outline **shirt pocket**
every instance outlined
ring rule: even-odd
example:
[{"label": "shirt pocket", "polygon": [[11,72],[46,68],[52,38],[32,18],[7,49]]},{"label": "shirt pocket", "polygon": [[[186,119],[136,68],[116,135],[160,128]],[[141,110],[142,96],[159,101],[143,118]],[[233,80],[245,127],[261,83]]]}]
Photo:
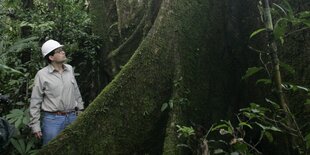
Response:
[{"label": "shirt pocket", "polygon": [[49,97],[53,97],[56,98],[60,96],[61,92],[63,86],[60,84],[49,82],[46,84],[45,94]]}]

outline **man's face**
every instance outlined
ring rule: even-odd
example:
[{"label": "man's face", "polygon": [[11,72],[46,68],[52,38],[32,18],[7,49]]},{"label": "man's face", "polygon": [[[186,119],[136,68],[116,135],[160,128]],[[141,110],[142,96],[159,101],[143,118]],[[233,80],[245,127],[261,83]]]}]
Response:
[{"label": "man's face", "polygon": [[57,48],[56,50],[55,48],[54,55],[50,56],[49,57],[52,62],[59,63],[63,63],[65,62],[67,58],[66,57],[65,51],[61,48]]}]

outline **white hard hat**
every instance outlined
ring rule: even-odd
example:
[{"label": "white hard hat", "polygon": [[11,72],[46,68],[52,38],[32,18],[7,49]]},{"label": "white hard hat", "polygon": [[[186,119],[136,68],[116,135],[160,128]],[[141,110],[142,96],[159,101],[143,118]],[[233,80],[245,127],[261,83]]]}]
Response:
[{"label": "white hard hat", "polygon": [[47,41],[42,45],[41,49],[43,57],[44,57],[51,52],[56,49],[60,47],[62,47],[65,45],[62,45],[58,42],[54,40],[51,39]]}]

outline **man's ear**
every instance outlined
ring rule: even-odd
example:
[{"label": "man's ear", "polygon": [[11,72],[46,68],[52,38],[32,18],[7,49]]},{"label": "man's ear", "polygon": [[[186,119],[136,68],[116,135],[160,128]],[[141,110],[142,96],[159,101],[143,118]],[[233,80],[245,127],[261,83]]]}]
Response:
[{"label": "man's ear", "polygon": [[49,60],[53,61],[53,56],[51,54],[49,57]]}]

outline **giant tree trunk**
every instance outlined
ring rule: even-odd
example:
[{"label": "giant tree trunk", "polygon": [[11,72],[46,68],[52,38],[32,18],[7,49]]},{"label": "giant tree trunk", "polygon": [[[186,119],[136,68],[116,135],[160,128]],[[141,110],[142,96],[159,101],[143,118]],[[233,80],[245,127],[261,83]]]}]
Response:
[{"label": "giant tree trunk", "polygon": [[[244,82],[239,81],[247,68],[257,63],[256,54],[247,49],[248,35],[257,28],[257,19],[252,17],[257,16],[256,5],[252,0],[220,1],[215,0],[162,0],[159,11],[151,28],[141,42],[128,62],[109,85],[103,90],[76,121],[40,151],[40,154],[180,154],[188,152],[176,145],[183,142],[177,138],[175,124],[188,125],[199,124],[206,127],[218,120],[228,118],[234,111],[254,98],[259,98],[258,94],[251,98],[253,93],[257,94],[256,89],[248,89]],[[161,112],[162,105],[169,102],[173,103],[173,107]]]},{"label": "giant tree trunk", "polygon": [[[91,0],[90,3],[89,8],[92,21],[92,29],[93,33],[101,38],[101,44],[100,49],[97,50],[98,64],[93,66],[93,70],[97,70],[97,74],[90,74],[89,77],[85,76],[79,78],[86,79],[87,82],[81,86],[86,101],[91,101],[99,94],[103,87],[107,85],[127,62],[138,47],[141,41],[150,29],[154,21],[155,16],[159,10],[156,4],[161,2],[156,0],[146,1],[134,0],[130,1],[110,0]],[[88,62],[92,64],[94,62]]]},{"label": "giant tree trunk", "polygon": [[[214,0],[195,0],[191,1],[183,0],[163,0],[158,15],[151,29],[129,61],[110,84],[105,88],[78,119],[55,139],[42,149],[40,153],[45,154],[139,154],[147,153],[159,154],[163,152],[167,154],[179,154],[176,146],[179,142],[173,134],[175,124],[184,124],[189,122],[180,120],[180,114],[184,117],[203,125],[210,124],[215,120],[228,116],[230,109],[230,104],[234,104],[236,92],[234,80],[239,79],[241,71],[236,72],[232,69],[239,66],[230,59],[234,53],[228,49],[225,30],[227,26],[226,18],[227,2]],[[162,104],[170,100],[174,99],[174,108],[171,113],[172,117],[166,126],[167,118],[166,113],[161,111]],[[184,106],[179,100],[183,98],[190,100]],[[178,83],[182,85],[182,88],[177,87]],[[165,135],[167,125],[167,135]]]}]

